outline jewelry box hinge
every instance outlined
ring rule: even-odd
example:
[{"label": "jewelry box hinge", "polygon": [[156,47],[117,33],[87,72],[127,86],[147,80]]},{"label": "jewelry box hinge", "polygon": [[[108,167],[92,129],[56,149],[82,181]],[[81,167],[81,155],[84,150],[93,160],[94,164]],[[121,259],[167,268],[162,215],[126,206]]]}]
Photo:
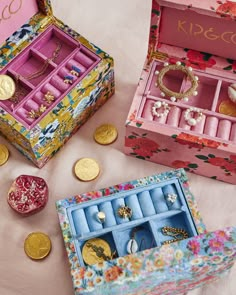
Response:
[{"label": "jewelry box hinge", "polygon": [[45,22],[42,23],[40,27],[42,28],[40,29],[45,29],[46,28],[51,24],[55,22],[55,19],[53,15],[50,16],[45,19]]}]

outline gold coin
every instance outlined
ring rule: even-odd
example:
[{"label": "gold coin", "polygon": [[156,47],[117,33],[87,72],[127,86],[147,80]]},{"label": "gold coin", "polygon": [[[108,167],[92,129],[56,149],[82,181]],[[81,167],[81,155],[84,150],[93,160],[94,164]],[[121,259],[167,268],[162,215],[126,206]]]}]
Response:
[{"label": "gold coin", "polygon": [[6,146],[2,144],[0,144],[0,166],[5,164],[7,161],[9,157],[9,152]]},{"label": "gold coin", "polygon": [[91,265],[108,260],[112,259],[112,255],[111,250],[109,245],[105,240],[98,238],[94,238],[89,240],[84,244],[82,251],[82,255],[83,259],[86,264]]},{"label": "gold coin", "polygon": [[98,164],[94,159],[88,158],[81,158],[75,165],[75,169],[74,167],[75,174],[79,180],[84,181],[89,181],[93,180],[99,175],[100,169]]},{"label": "gold coin", "polygon": [[236,104],[235,104],[229,100],[225,100],[223,101],[222,101],[219,107],[219,111],[222,115],[223,114],[230,116],[236,117]]},{"label": "gold coin", "polygon": [[24,243],[24,250],[27,256],[31,258],[31,259],[38,260],[45,259],[43,258],[47,257],[51,250],[51,241],[49,237],[45,234],[40,232],[34,232],[30,234],[29,234]]},{"label": "gold coin", "polygon": [[116,127],[111,124],[103,124],[96,129],[94,133],[94,140],[98,143],[102,145],[107,145],[112,143],[116,140],[118,136],[118,132],[116,128]]},{"label": "gold coin", "polygon": [[6,75],[0,75],[0,100],[6,100],[10,98],[14,95],[15,91],[15,83],[13,79],[10,76]]}]

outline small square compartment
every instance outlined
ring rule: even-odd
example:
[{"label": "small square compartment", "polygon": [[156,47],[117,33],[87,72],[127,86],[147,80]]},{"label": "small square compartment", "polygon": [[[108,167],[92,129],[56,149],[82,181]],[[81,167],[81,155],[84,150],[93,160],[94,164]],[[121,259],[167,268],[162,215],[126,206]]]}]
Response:
[{"label": "small square compartment", "polygon": [[[232,118],[235,118],[236,120],[236,104],[233,103],[230,99],[228,93],[228,87],[232,84],[233,84],[232,82],[222,81],[216,108],[216,112],[220,113],[221,114],[226,115]],[[220,110],[222,108],[226,109],[231,110],[231,113],[227,112],[222,113]]]},{"label": "small square compartment", "polygon": [[52,58],[54,53],[58,46],[60,48],[58,56],[53,60],[53,62],[59,65],[61,63],[78,47],[79,47],[79,43],[74,41],[74,40],[57,28],[53,26],[53,27],[42,36],[39,42],[36,43],[34,47],[36,49],[47,58]]},{"label": "small square compartment", "polygon": [[197,235],[198,234],[194,224],[191,217],[187,214],[184,212],[182,212],[170,217],[166,217],[158,218],[151,220],[150,222],[154,235],[158,235],[158,242],[160,247],[164,242],[175,239],[173,238],[175,237],[165,235],[161,232],[164,227],[172,227],[177,229],[181,229],[185,230],[188,234],[189,238]]},{"label": "small square compartment", "polygon": [[[210,110],[212,109],[213,102],[216,95],[218,80],[212,77],[206,75],[202,75],[202,74],[196,71],[195,70],[194,74],[199,77],[199,81],[197,89],[198,95],[196,96],[190,96],[188,102],[181,100],[181,103],[193,106],[198,108]],[[185,77],[182,84],[181,91],[183,92],[190,88],[191,86],[191,81]]]},{"label": "small square compartment", "polygon": [[[31,50],[26,52],[23,56],[14,63],[11,68],[13,70],[19,75],[21,79],[23,79],[27,81],[34,86],[38,86],[39,83],[49,76],[49,75],[54,69],[54,67],[51,62],[47,63],[47,61],[41,55],[37,54],[34,50]],[[35,78],[30,78],[34,75],[35,73]],[[39,72],[42,71],[42,73]],[[45,65],[45,70],[44,68]]]},{"label": "small square compartment", "polygon": [[[178,71],[170,71],[164,76],[163,81],[164,85],[171,90],[175,92],[180,92],[183,80],[185,75],[182,72]],[[160,71],[163,67],[164,66],[162,63],[158,62],[155,61],[152,68],[152,71],[149,78],[146,89],[145,93],[151,96],[158,97],[162,97],[160,89],[155,85],[157,80],[157,75],[155,75],[155,71]]]},{"label": "small square compartment", "polygon": [[[134,226],[126,227],[122,229],[113,232],[114,238],[119,256],[124,256],[130,254],[127,249],[127,247],[131,247],[130,243],[132,243],[131,239],[133,235],[134,239],[133,243],[135,243],[136,243],[137,249],[138,250],[134,252],[137,252],[152,248],[157,246],[156,241],[151,229],[149,222],[144,222],[146,223],[140,223]],[[133,250],[136,246],[133,244]]]},{"label": "small square compartment", "polygon": [[[84,266],[89,265],[84,261],[83,256],[83,248],[86,242],[93,239],[101,239],[108,243],[110,247],[111,253],[111,258],[110,260],[117,258],[117,250],[112,233],[110,232],[100,236],[98,236],[94,237],[94,235],[91,239],[80,241],[82,242],[77,241],[76,244],[77,248],[78,247],[79,261],[81,266]],[[94,252],[94,251],[91,250],[91,256],[96,255]]]}]

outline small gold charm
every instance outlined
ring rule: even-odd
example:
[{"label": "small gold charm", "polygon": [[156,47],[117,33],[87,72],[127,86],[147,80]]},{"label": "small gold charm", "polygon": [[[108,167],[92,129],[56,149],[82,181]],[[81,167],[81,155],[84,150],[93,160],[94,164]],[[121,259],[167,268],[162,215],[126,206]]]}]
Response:
[{"label": "small gold charm", "polygon": [[47,109],[47,107],[43,105],[41,105],[39,109],[37,111],[33,110],[32,110],[28,113],[28,117],[34,119],[38,119]]},{"label": "small gold charm", "polygon": [[39,109],[39,111],[40,115],[46,111],[47,109],[48,108],[44,105],[41,105]]},{"label": "small gold charm", "polygon": [[43,100],[47,102],[49,104],[50,104],[55,101],[55,99],[54,95],[51,94],[49,90],[45,95]]},{"label": "small gold charm", "polygon": [[121,206],[118,210],[118,215],[122,218],[131,218],[132,214],[132,209],[127,206]]}]

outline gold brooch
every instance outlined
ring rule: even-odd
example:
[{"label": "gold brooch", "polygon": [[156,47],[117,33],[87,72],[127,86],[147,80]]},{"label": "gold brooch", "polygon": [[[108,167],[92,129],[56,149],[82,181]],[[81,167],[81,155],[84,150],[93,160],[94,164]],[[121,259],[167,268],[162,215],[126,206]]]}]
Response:
[{"label": "gold brooch", "polygon": [[54,102],[55,99],[54,94],[53,96],[49,90],[44,96],[44,99],[43,100],[47,102],[48,104],[52,104],[50,103]]},{"label": "gold brooch", "polygon": [[47,109],[47,107],[43,105],[41,105],[39,109],[37,111],[33,110],[32,109],[29,113],[28,111],[28,117],[34,119],[38,119]]}]

